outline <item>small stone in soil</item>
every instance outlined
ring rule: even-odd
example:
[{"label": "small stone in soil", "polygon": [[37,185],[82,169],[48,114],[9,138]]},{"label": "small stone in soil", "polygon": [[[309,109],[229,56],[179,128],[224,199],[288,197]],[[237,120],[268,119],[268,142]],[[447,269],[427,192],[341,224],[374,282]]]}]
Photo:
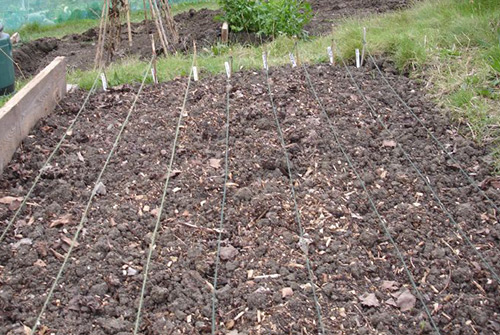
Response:
[{"label": "small stone in soil", "polygon": [[223,260],[228,260],[232,259],[238,255],[238,250],[231,245],[226,246],[228,247],[222,247],[220,251],[220,258]]},{"label": "small stone in soil", "polygon": [[127,275],[129,276],[133,276],[137,274],[137,270],[133,269],[135,268],[129,267],[128,267],[127,271]]},{"label": "small stone in soil", "polygon": [[97,195],[103,195],[103,197],[107,193],[105,185],[101,182],[100,182],[95,186],[94,191],[94,193]]},{"label": "small stone in soil", "polygon": [[293,289],[290,287],[286,287],[282,289],[282,297],[284,298],[290,296],[294,295],[293,294]]}]

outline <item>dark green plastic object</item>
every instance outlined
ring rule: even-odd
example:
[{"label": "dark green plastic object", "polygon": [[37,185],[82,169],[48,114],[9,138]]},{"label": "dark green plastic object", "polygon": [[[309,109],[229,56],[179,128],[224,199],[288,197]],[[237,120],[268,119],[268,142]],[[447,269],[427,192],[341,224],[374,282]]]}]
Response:
[{"label": "dark green plastic object", "polygon": [[3,32],[3,24],[0,23],[0,95],[6,95],[14,92],[15,88],[15,81],[14,68],[12,58],[12,46],[9,35]]}]

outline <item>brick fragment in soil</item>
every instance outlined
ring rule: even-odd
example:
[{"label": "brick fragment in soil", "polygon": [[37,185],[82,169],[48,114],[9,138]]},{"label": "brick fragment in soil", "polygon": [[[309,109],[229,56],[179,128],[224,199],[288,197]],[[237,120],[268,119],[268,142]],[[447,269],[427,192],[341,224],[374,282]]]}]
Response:
[{"label": "brick fragment in soil", "polygon": [[[434,186],[448,209],[498,273],[498,225],[486,203],[449,162],[384,86],[372,69],[357,71],[354,75],[395,136],[380,129],[341,68],[318,65],[307,67],[338,133],[405,259],[436,322],[444,334],[497,333],[498,286],[443,213],[433,197],[398,149],[384,141],[392,140],[404,146]],[[387,302],[397,292],[411,286],[393,249],[371,209],[366,195],[336,144],[300,70],[272,69],[272,88],[290,159],[302,224],[310,242],[307,248],[326,332],[361,333],[379,332],[409,334],[431,331],[420,301],[406,313]],[[246,72],[234,74],[231,90],[230,175],[222,244],[226,253],[221,261],[217,291],[217,324],[222,334],[234,329],[243,334],[318,333],[318,321],[290,193],[288,175],[262,73]],[[69,264],[41,322],[56,334],[107,334],[130,333],[136,315],[145,262],[158,210],[186,78],[146,88],[103,178],[107,193],[97,196]],[[208,334],[211,326],[211,299],[222,193],[225,140],[225,78],[220,76],[193,83],[172,174],[146,289],[141,331],[146,334]],[[0,246],[0,333],[13,334],[25,324],[32,325],[68,247],[63,238],[73,235],[98,174],[138,87],[94,95],[87,109],[36,189],[28,207]],[[44,161],[76,113],[85,94],[69,95],[57,112],[41,121],[24,143],[0,179],[0,196],[23,196]],[[480,183],[491,171],[483,161],[487,151],[460,136],[459,129],[425,99],[419,87],[408,79],[387,73],[390,80],[445,145],[449,145],[458,161]],[[360,297],[373,292],[381,306],[370,307],[362,304]],[[0,207],[2,228],[14,213],[3,203]],[[491,186],[485,191],[499,204],[498,191]],[[32,244],[13,245],[22,238],[31,238]],[[292,288],[292,294],[283,296],[284,288]],[[395,281],[389,287],[383,281]],[[57,220],[64,223],[51,226]]]}]

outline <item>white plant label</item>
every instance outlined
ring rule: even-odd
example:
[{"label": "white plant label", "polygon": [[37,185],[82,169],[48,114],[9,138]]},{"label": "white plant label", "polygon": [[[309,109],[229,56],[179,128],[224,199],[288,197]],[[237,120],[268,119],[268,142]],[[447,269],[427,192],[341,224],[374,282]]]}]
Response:
[{"label": "white plant label", "polygon": [[198,81],[198,71],[196,66],[193,66],[193,77],[194,81]]},{"label": "white plant label", "polygon": [[101,73],[101,77],[102,85],[104,91],[107,91],[108,86],[106,77],[104,73]]},{"label": "white plant label", "polygon": [[360,68],[360,53],[359,49],[355,49],[356,59],[356,67],[359,68]]},{"label": "white plant label", "polygon": [[158,81],[155,69],[153,68],[151,68],[151,72],[153,80],[153,81],[156,85],[158,82]]},{"label": "white plant label", "polygon": [[294,53],[289,53],[290,60],[292,64],[292,68],[295,68],[297,65],[295,58],[293,54]]},{"label": "white plant label", "polygon": [[225,62],[225,66],[227,77],[230,78],[231,76],[231,71],[230,67],[229,62]]},{"label": "white plant label", "polygon": [[333,51],[331,46],[329,46],[328,48],[327,46],[327,51],[329,58],[331,64],[333,64],[334,60],[333,55]]},{"label": "white plant label", "polygon": [[267,56],[266,52],[263,52],[262,56],[264,69],[266,70],[270,69],[268,67],[268,63]]}]

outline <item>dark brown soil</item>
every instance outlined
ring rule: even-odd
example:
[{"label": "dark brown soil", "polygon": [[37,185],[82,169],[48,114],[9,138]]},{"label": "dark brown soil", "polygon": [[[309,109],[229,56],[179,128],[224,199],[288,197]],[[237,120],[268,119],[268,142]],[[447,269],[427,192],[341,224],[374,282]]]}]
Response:
[{"label": "dark brown soil", "polygon": [[405,0],[352,0],[348,1],[342,0],[315,0],[311,2],[315,15],[311,22],[306,28],[312,36],[332,32],[332,26],[341,21],[342,19],[354,16],[364,16],[369,14],[386,12],[403,8],[409,5],[413,1]]},{"label": "dark brown soil", "polygon": [[[483,200],[388,91],[374,72],[367,69],[355,71],[356,78],[397,138],[380,129],[341,68],[319,65],[308,68],[345,148],[353,160],[409,266],[442,334],[500,334],[499,309],[499,286],[468,245],[464,243],[400,151],[383,141],[393,140],[403,144],[435,187],[441,199],[496,271],[500,272],[500,231],[497,219]],[[271,84],[291,161],[300,212],[307,235],[312,241],[308,250],[327,334],[431,334],[428,320],[419,301],[411,310],[403,312],[390,304],[391,295],[411,287],[390,242],[384,234],[359,183],[340,152],[300,70],[271,69]],[[284,157],[279,144],[263,73],[236,73],[231,83],[230,178],[222,247],[232,246],[239,252],[222,261],[219,276],[217,317],[219,334],[267,334],[318,334],[317,323],[303,254],[301,250]],[[41,322],[51,334],[130,334],[137,310],[145,260],[155,220],[186,80],[181,79],[146,89],[103,178],[107,193],[96,198],[76,249]],[[175,177],[171,180],[147,287],[141,334],[210,334],[211,297],[217,236],[211,229],[218,228],[222,193],[226,78],[219,76],[194,83],[189,96],[187,111],[174,164]],[[22,324],[32,326],[61,263],[58,254],[64,254],[68,247],[63,238],[72,237],[98,174],[138,87],[125,87],[120,90],[94,95],[68,141],[43,175],[26,210],[0,246],[0,334],[23,334]],[[84,97],[82,92],[67,97],[60,109],[40,123],[20,148],[0,180],[0,196],[24,196],[47,156],[75,114]],[[422,96],[417,84],[388,72],[389,79],[408,103],[479,183],[490,175],[485,150],[462,138],[446,117]],[[12,217],[15,205],[0,205],[0,228]],[[381,306],[371,307],[362,304],[361,297],[373,292]],[[500,193],[490,182],[485,191],[498,205]],[[51,227],[54,221],[69,215],[69,223]],[[282,297],[284,287],[293,289],[292,296]],[[263,275],[278,275],[259,279]]]},{"label": "dark brown soil", "polygon": [[[57,56],[66,56],[69,69],[90,69],[94,64],[95,52],[98,35],[98,29],[91,29],[82,34],[67,36],[61,39],[51,38],[45,38],[24,44],[14,50],[14,59],[19,65],[24,75],[29,76],[36,74],[53,60]],[[305,29],[312,35],[319,35],[330,31],[332,23],[346,16],[359,15],[396,9],[408,4],[409,0],[374,0],[366,1],[358,0],[354,1],[334,0],[313,0],[311,2],[315,15],[312,21]],[[198,11],[192,10],[175,16],[181,41],[171,46],[170,52],[178,51],[183,52],[190,49],[194,39],[200,49],[214,45],[220,40],[220,29],[221,23],[216,21],[216,17],[221,12],[205,9]],[[129,48],[126,27],[122,26],[122,42],[118,52],[115,56],[114,61],[135,55],[148,60],[151,56],[151,41],[150,34],[155,30],[154,25],[151,21],[149,24],[133,24],[133,47]],[[230,35],[232,43],[253,44],[260,43],[261,39],[253,34],[243,32]],[[16,67],[17,75],[21,75]]]}]

